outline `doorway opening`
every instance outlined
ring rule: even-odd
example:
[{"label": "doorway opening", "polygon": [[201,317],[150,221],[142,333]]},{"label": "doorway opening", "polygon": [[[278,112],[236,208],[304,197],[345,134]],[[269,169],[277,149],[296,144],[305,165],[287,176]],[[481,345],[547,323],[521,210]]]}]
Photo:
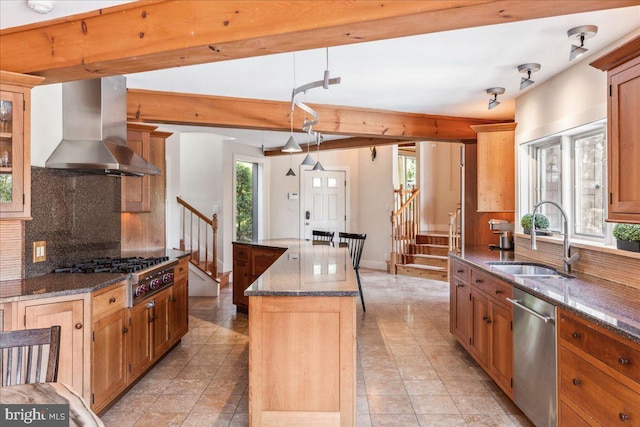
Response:
[{"label": "doorway opening", "polygon": [[235,202],[235,239],[239,241],[250,241],[259,239],[259,222],[260,168],[258,163],[243,161],[236,161],[235,166],[235,179],[236,183]]}]

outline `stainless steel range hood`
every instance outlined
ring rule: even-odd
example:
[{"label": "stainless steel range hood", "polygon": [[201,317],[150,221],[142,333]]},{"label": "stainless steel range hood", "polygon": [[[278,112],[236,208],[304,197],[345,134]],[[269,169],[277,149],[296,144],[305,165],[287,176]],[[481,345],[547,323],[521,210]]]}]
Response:
[{"label": "stainless steel range hood", "polygon": [[138,155],[126,146],[127,136],[126,111],[126,81],[124,76],[116,76],[96,79],[63,83],[63,139],[47,160],[45,166],[49,168],[62,169],[117,176],[159,175],[161,171]]}]

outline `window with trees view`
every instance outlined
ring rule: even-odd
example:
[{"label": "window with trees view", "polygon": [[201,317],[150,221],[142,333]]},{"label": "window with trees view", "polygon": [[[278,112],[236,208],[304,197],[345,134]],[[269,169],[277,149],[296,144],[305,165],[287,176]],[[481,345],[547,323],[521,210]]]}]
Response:
[{"label": "window with trees view", "polygon": [[[530,195],[530,206],[542,200],[551,200],[561,204],[569,216],[569,223],[572,235],[589,239],[603,240],[605,235],[606,193],[606,121],[599,121],[582,127],[569,130],[531,143],[526,146],[530,156],[535,160],[535,168],[529,169]],[[558,210],[552,205],[541,205],[541,211],[549,218],[551,230],[560,231],[562,227],[562,219]]]},{"label": "window with trees view", "polygon": [[236,161],[236,221],[235,228],[237,241],[250,241],[258,238],[258,200],[257,196],[258,180],[258,164],[241,161]]},{"label": "window with trees view", "polygon": [[398,167],[399,181],[405,189],[411,189],[415,188],[416,184],[416,159],[415,155],[398,154]]}]

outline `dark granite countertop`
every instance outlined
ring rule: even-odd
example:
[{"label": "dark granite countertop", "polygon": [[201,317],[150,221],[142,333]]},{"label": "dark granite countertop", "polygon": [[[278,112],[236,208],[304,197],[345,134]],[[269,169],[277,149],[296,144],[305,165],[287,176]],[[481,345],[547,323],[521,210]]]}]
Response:
[{"label": "dark granite countertop", "polygon": [[515,261],[532,262],[527,258],[519,259],[513,252],[495,251],[488,250],[486,246],[465,247],[462,253],[451,252],[450,255],[482,269],[498,278],[506,281],[518,288],[550,303],[567,310],[634,342],[640,343],[640,290],[614,282],[586,275],[573,275],[573,277],[549,278],[543,278],[517,277],[492,269],[487,262],[510,262]]},{"label": "dark granite countertop", "polygon": [[294,239],[276,239],[251,242],[238,242],[252,245],[286,249],[284,253],[252,284],[245,291],[245,295],[251,296],[359,296],[356,278],[349,254],[346,249],[323,245],[314,245],[309,241]]},{"label": "dark granite countertop", "polygon": [[[0,303],[5,303],[17,301],[89,293],[111,285],[121,280],[128,279],[129,275],[120,273],[93,273],[89,274],[77,273],[51,273],[26,279],[7,280],[0,282]],[[141,256],[139,257],[166,256],[179,259],[188,256],[191,252],[169,249],[146,251],[130,251],[121,253],[123,257]]]}]

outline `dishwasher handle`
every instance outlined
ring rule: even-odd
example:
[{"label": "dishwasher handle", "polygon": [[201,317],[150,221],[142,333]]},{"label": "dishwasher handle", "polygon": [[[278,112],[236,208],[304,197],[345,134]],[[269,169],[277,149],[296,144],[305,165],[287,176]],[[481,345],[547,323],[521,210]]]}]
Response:
[{"label": "dishwasher handle", "polygon": [[516,300],[508,298],[505,299],[510,302],[515,306],[521,308],[530,314],[542,320],[546,323],[553,323],[554,319],[550,317],[541,314],[523,305],[520,300]]}]

